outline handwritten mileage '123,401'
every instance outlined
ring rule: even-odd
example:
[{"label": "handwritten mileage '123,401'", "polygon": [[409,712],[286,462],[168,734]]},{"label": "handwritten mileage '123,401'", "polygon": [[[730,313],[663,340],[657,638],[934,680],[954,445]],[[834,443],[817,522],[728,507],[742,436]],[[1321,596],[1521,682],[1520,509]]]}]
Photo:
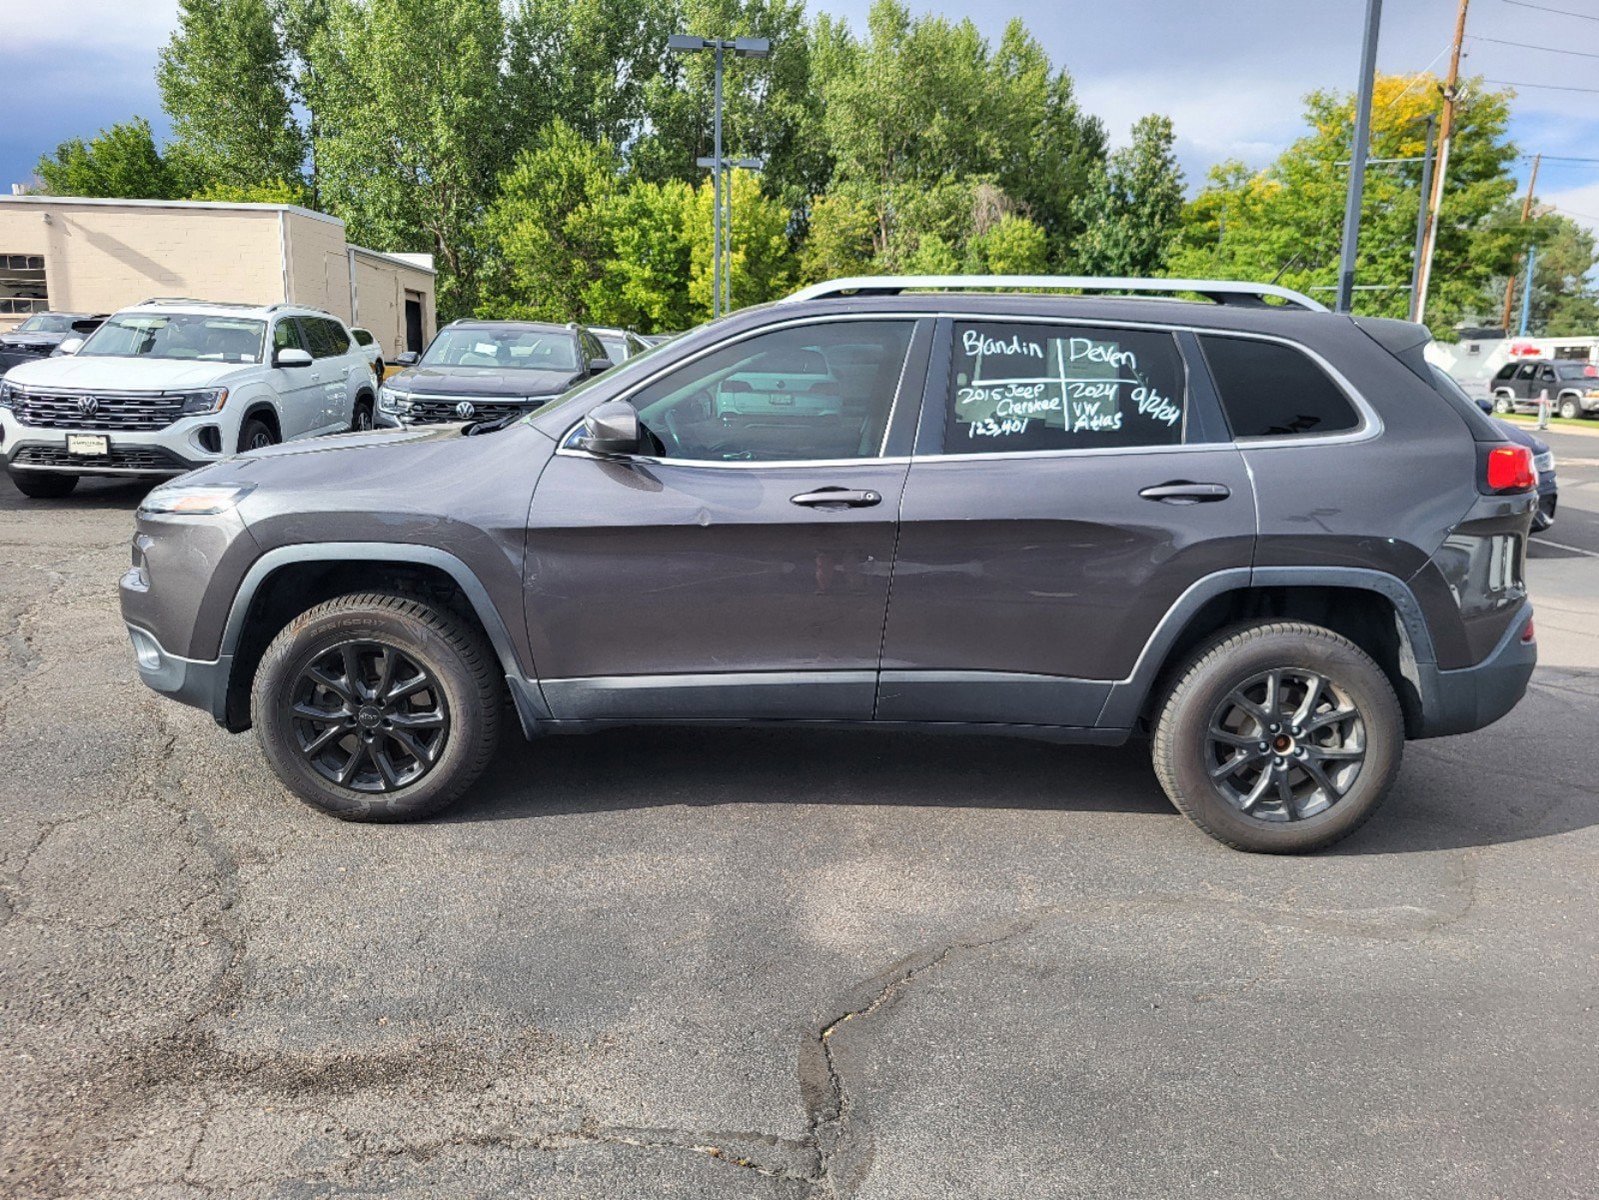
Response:
[{"label": "handwritten mileage '123,401'", "polygon": [[[1123,416],[1118,403],[1123,385],[1132,385],[1129,395],[1139,416],[1173,427],[1181,418],[1181,407],[1142,380],[1135,351],[1083,337],[1071,337],[1059,348],[1065,351],[1065,362],[1074,372],[1101,366],[1116,371],[1116,376],[1083,376],[1053,380],[1036,377],[988,380],[957,389],[957,407],[989,409],[988,415],[968,417],[968,438],[999,437],[1024,434],[1036,419],[1071,433],[1117,432],[1123,429]],[[974,359],[1001,357],[1046,360],[1043,345],[1014,336],[1008,339],[991,338],[971,328],[963,332],[962,347]]]}]

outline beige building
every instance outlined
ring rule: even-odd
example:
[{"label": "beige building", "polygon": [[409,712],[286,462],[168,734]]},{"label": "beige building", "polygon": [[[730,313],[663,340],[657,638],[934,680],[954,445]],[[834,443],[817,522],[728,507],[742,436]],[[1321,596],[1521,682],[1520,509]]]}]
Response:
[{"label": "beige building", "polygon": [[435,331],[435,273],[430,255],[381,253],[346,244],[343,221],[291,205],[76,198],[24,195],[0,197],[0,332],[12,327],[35,311],[110,312],[155,296],[252,303],[290,302],[322,308],[375,334],[387,363],[404,350],[422,350]]}]

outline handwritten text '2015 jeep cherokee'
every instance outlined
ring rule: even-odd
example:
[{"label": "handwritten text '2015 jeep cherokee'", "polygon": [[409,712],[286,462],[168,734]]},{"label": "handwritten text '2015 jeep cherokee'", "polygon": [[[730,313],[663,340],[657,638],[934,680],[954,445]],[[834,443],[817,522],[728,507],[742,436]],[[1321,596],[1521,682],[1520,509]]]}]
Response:
[{"label": "handwritten text '2015 jeep cherokee'", "polygon": [[[347,819],[397,819],[434,813],[463,794],[487,762],[508,711],[529,737],[637,723],[807,722],[1002,734],[1109,744],[1148,734],[1160,783],[1184,813],[1222,842],[1262,852],[1312,850],[1346,835],[1368,816],[1395,778],[1404,739],[1472,731],[1503,716],[1522,696],[1536,657],[1522,568],[1536,482],[1529,457],[1468,402],[1434,385],[1418,325],[1340,316],[1282,289],[1206,282],[979,277],[844,280],[726,318],[634,358],[524,419],[275,449],[211,466],[152,493],[142,510],[121,601],[144,679],[236,731],[254,725],[272,769],[304,800]],[[1046,287],[1081,291],[1192,292],[1216,302],[994,291]]]}]

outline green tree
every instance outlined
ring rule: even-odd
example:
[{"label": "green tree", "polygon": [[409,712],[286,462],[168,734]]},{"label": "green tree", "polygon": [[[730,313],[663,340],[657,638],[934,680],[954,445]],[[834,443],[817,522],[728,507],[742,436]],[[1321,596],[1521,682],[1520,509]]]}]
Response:
[{"label": "green tree", "polygon": [[1173,150],[1174,134],[1170,118],[1151,114],[1134,123],[1131,144],[1113,153],[1085,192],[1077,209],[1084,229],[1074,242],[1072,252],[1077,269],[1083,273],[1114,276],[1147,276],[1161,273],[1178,234],[1183,208],[1183,181]]},{"label": "green tree", "polygon": [[584,291],[585,318],[597,324],[629,327],[644,332],[681,331],[703,319],[690,298],[687,282],[693,270],[694,224],[701,216],[693,188],[680,180],[636,181],[609,194],[600,206],[600,222],[605,232],[607,253],[597,276]]},{"label": "green tree", "polygon": [[953,186],[968,189],[985,180],[995,184],[1047,234],[1052,259],[1062,260],[1082,223],[1072,205],[1104,153],[1104,128],[1077,107],[1068,74],[1054,71],[1046,54],[1020,21],[1010,22],[996,50],[991,48],[972,22],[912,15],[900,0],[879,0],[871,8],[863,38],[827,16],[819,17],[814,37],[817,86],[824,103],[822,126],[835,167],[834,186],[845,185],[873,208],[875,253],[888,266],[928,257],[917,249],[926,234],[961,253],[963,234],[948,227],[919,226],[914,216],[956,212],[963,206],[907,204],[916,192]]},{"label": "green tree", "polygon": [[666,69],[666,40],[676,29],[679,5],[673,0],[518,0],[507,25],[507,98],[508,136],[517,144],[552,120],[560,120],[591,141],[605,140],[617,146],[632,144],[644,129],[646,87]]},{"label": "green tree", "polygon": [[875,221],[871,207],[852,191],[840,189],[813,199],[810,208],[808,231],[800,253],[799,272],[801,280],[806,283],[871,273]]},{"label": "green tree", "polygon": [[294,116],[287,52],[270,0],[180,0],[177,30],[161,53],[156,77],[183,154],[201,181],[241,187],[299,177],[305,157],[306,143]]},{"label": "green tree", "polygon": [[603,218],[617,189],[619,162],[610,143],[590,143],[562,121],[546,125],[531,148],[522,152],[499,183],[497,195],[482,219],[486,256],[493,264],[478,303],[482,315],[561,321],[588,319],[587,294],[601,275],[611,251],[607,236],[614,223]]},{"label": "green tree", "polygon": [[[1301,290],[1336,284],[1353,119],[1353,98],[1345,92],[1315,92],[1306,99],[1307,132],[1264,171],[1252,172],[1233,162],[1212,169],[1207,187],[1186,207],[1178,246],[1167,266],[1172,275],[1280,281]],[[1438,337],[1453,337],[1452,326],[1467,315],[1487,311],[1498,280],[1507,274],[1522,244],[1510,206],[1515,185],[1508,171],[1516,150],[1506,137],[1509,93],[1485,88],[1479,79],[1462,88],[1443,199],[1426,317]],[[1419,168],[1425,137],[1423,119],[1442,104],[1434,81],[1379,75],[1374,88],[1371,157],[1410,159],[1409,163],[1371,165],[1365,180],[1356,284],[1383,289],[1355,293],[1356,312],[1400,317],[1407,313],[1415,226],[1420,203]]]},{"label": "green tree", "polygon": [[1037,274],[1047,272],[1049,263],[1048,238],[1042,227],[1029,218],[1008,213],[987,229],[974,235],[968,242],[965,269],[973,273],[996,274]]},{"label": "green tree", "polygon": [[[1592,274],[1599,263],[1599,250],[1594,233],[1564,216],[1551,212],[1536,221],[1538,246],[1534,269],[1534,283],[1530,312],[1530,327],[1542,336],[1590,336],[1599,331],[1599,288],[1593,283]],[[1518,319],[1519,309],[1512,316],[1513,323]]]},{"label": "green tree", "polygon": [[326,33],[311,44],[317,101],[316,159],[321,205],[347,221],[352,241],[388,249],[432,251],[440,268],[439,307],[445,317],[472,311],[477,296],[478,242],[472,230],[494,195],[497,178],[514,153],[505,141],[502,84],[505,24],[499,0],[339,0],[331,7]]},{"label": "green tree", "polygon": [[180,194],[173,173],[155,145],[148,120],[136,116],[129,122],[112,125],[87,142],[75,138],[60,144],[53,155],[44,156],[34,168],[47,193],[65,196],[117,197],[136,199],[170,199]]},{"label": "green tree", "polygon": [[258,203],[262,204],[310,206],[311,198],[303,181],[297,178],[293,181],[277,180],[247,186],[213,183],[186,197],[193,200],[232,203]]}]

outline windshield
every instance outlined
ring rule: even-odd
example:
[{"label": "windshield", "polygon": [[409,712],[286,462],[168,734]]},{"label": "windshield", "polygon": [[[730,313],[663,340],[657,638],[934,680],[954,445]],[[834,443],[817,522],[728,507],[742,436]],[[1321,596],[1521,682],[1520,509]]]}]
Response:
[{"label": "windshield", "polygon": [[72,317],[55,314],[39,314],[29,318],[16,327],[16,332],[68,333],[72,330]]},{"label": "windshield", "polygon": [[264,321],[225,316],[128,313],[112,317],[88,338],[78,353],[79,357],[132,357],[238,363],[260,363],[266,326]]},{"label": "windshield", "polygon": [[510,328],[445,329],[437,335],[421,360],[421,365],[543,370],[573,373],[578,370],[575,337],[566,330],[550,331]]}]

